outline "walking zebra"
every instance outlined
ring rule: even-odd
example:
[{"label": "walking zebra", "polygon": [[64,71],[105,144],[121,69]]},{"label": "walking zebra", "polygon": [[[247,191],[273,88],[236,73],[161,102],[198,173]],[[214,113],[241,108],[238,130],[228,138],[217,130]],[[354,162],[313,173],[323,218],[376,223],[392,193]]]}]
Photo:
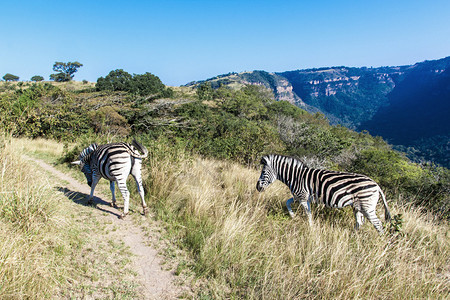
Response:
[{"label": "walking zebra", "polygon": [[134,140],[132,144],[124,143],[115,143],[102,145],[92,144],[83,150],[79,156],[79,160],[71,163],[81,165],[81,170],[84,174],[91,189],[88,203],[92,204],[93,197],[95,188],[98,182],[102,177],[110,181],[110,189],[112,193],[112,206],[116,207],[115,188],[114,182],[116,182],[124,199],[124,210],[121,218],[125,217],[128,213],[129,209],[129,192],[126,183],[127,178],[130,173],[134,178],[136,182],[138,191],[140,195],[144,214],[148,211],[144,198],[144,190],[142,184],[141,171],[142,159],[148,156],[148,152],[146,148]]},{"label": "walking zebra", "polygon": [[294,158],[280,155],[269,155],[262,157],[261,162],[263,166],[262,172],[256,186],[257,190],[261,192],[277,179],[286,184],[290,189],[293,197],[286,201],[287,208],[291,217],[295,216],[291,208],[292,201],[299,201],[301,205],[305,210],[308,218],[309,224],[312,225],[312,219],[310,206],[311,196],[316,203],[320,203],[332,208],[341,208],[350,205],[353,207],[354,214],[356,221],[355,229],[358,230],[363,223],[363,215],[369,220],[381,235],[383,232],[383,227],[375,212],[377,202],[380,194],[384,204],[386,222],[390,221],[390,214],[384,194],[378,184],[368,177],[363,175],[308,168],[300,161]]}]

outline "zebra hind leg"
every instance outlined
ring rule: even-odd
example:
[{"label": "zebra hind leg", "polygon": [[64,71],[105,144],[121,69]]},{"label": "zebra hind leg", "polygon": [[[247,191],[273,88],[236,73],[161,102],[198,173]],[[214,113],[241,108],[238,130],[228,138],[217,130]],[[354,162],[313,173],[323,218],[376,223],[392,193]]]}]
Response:
[{"label": "zebra hind leg", "polygon": [[384,230],[381,222],[377,216],[374,209],[370,211],[363,211],[364,216],[369,220],[381,236],[384,232]]},{"label": "zebra hind leg", "polygon": [[141,199],[141,203],[143,208],[143,214],[146,215],[148,211],[148,210],[144,197],[144,189],[142,184],[141,173],[139,172],[135,172],[137,173],[136,175],[132,173],[133,176],[136,182],[137,189]]}]

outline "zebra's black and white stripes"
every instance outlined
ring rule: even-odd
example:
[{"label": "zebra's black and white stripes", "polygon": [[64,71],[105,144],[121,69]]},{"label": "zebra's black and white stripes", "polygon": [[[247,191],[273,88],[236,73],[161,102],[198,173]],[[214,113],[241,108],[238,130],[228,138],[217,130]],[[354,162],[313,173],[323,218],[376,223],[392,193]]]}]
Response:
[{"label": "zebra's black and white stripes", "polygon": [[124,211],[121,217],[123,217],[129,212],[129,192],[127,188],[126,181],[129,174],[133,176],[136,182],[138,191],[140,195],[143,209],[145,215],[147,208],[144,198],[144,190],[142,184],[141,171],[142,159],[147,157],[148,153],[147,149],[134,140],[132,144],[124,143],[116,143],[97,146],[95,143],[84,149],[81,153],[78,161],[73,162],[73,164],[81,165],[82,171],[86,177],[88,183],[91,188],[91,192],[89,198],[89,203],[92,203],[95,188],[98,182],[102,177],[110,181],[110,187],[112,194],[112,205],[116,207],[115,188],[114,182],[117,182],[118,187],[124,199]]},{"label": "zebra's black and white stripes", "polygon": [[376,215],[375,211],[379,196],[381,194],[385,210],[385,217],[386,221],[390,221],[390,214],[384,194],[378,184],[368,177],[363,175],[308,168],[300,161],[294,158],[280,155],[267,155],[262,158],[263,169],[256,187],[258,191],[262,191],[269,185],[278,179],[287,185],[291,190],[293,198],[288,199],[286,203],[290,216],[295,217],[290,205],[294,201],[299,201],[307,214],[309,223],[312,224],[312,219],[310,206],[311,198],[317,203],[322,204],[334,208],[341,208],[350,205],[353,207],[356,223],[355,228],[359,229],[363,222],[363,216],[367,218],[380,233],[383,233],[383,228],[381,222]]}]

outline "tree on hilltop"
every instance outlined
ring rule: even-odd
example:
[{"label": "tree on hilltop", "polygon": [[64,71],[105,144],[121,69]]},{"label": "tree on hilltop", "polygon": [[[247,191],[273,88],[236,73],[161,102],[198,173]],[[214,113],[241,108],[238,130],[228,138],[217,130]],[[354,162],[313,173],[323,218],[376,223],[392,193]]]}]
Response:
[{"label": "tree on hilltop", "polygon": [[19,80],[19,76],[14,75],[9,73],[6,73],[3,77],[4,80],[7,81],[17,81]]},{"label": "tree on hilltop", "polygon": [[31,81],[39,82],[44,80],[44,77],[39,75],[34,75],[36,76],[31,77]]},{"label": "tree on hilltop", "polygon": [[76,61],[74,62],[66,62],[68,63],[60,62],[56,62],[53,66],[53,70],[59,73],[51,74],[50,76],[50,80],[53,80],[57,82],[65,82],[70,81],[73,79],[74,75],[83,64],[80,63]]}]

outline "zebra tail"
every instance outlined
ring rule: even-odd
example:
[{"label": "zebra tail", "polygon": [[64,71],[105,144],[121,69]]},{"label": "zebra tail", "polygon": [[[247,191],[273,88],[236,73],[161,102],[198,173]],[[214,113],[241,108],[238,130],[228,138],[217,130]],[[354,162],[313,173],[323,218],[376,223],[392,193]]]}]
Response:
[{"label": "zebra tail", "polygon": [[148,152],[147,148],[138,142],[134,139],[132,143],[132,144],[141,154],[134,153],[133,156],[137,157],[143,159],[141,158],[146,158],[148,156]]},{"label": "zebra tail", "polygon": [[386,222],[390,222],[391,220],[391,215],[389,209],[387,205],[387,202],[385,196],[383,192],[380,187],[379,191],[382,198],[385,210],[385,220]]}]

